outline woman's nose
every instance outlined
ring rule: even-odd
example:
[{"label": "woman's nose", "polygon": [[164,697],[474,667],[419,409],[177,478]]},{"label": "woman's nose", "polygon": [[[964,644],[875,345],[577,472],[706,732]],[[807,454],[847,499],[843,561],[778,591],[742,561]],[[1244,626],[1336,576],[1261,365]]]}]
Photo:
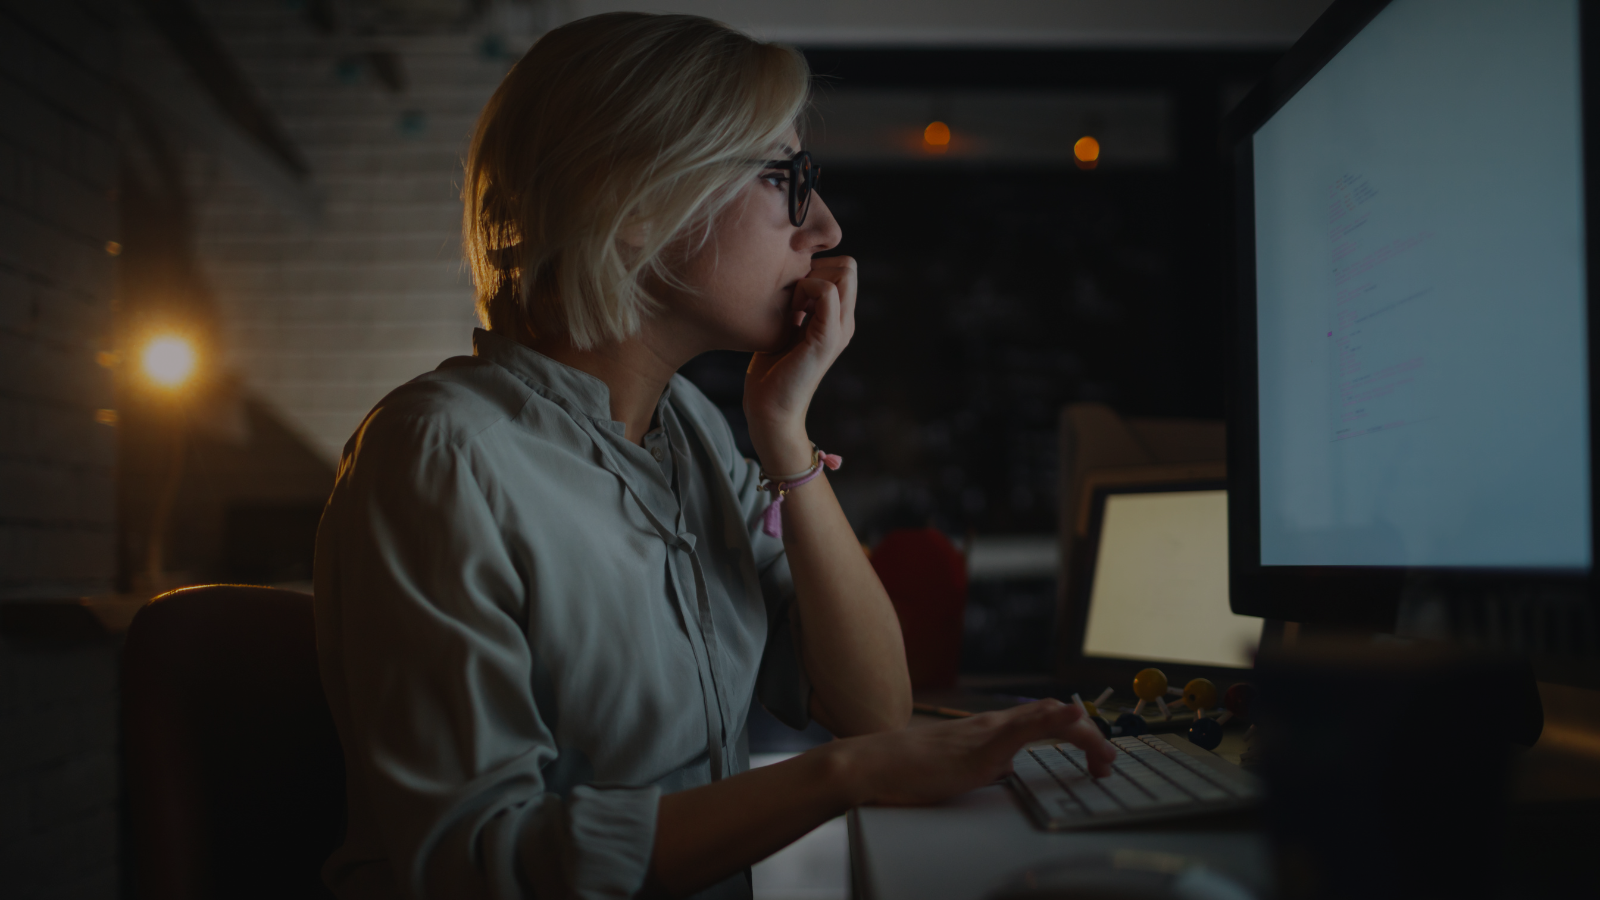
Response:
[{"label": "woman's nose", "polygon": [[831,250],[842,241],[842,229],[819,192],[812,195],[811,209],[800,231],[804,239],[806,251],[813,253]]}]

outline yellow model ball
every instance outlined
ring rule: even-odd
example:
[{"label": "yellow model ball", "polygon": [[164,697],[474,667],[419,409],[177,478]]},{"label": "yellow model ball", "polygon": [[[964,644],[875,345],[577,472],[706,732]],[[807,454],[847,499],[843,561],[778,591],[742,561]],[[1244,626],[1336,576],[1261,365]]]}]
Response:
[{"label": "yellow model ball", "polygon": [[1133,691],[1138,698],[1145,701],[1154,701],[1166,694],[1168,687],[1168,681],[1165,675],[1161,670],[1154,668],[1146,668],[1136,674],[1133,681]]},{"label": "yellow model ball", "polygon": [[1197,710],[1215,708],[1217,704],[1218,694],[1216,686],[1206,678],[1195,678],[1185,685],[1182,701],[1192,710]]}]

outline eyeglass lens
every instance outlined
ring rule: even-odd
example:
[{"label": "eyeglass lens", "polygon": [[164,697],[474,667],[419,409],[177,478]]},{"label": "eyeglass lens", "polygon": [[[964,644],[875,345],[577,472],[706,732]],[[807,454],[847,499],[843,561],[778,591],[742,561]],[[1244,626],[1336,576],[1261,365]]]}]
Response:
[{"label": "eyeglass lens", "polygon": [[792,224],[797,227],[803,224],[807,216],[812,196],[820,181],[820,167],[814,165],[808,152],[802,151],[794,160],[794,168],[790,182],[790,216]]}]

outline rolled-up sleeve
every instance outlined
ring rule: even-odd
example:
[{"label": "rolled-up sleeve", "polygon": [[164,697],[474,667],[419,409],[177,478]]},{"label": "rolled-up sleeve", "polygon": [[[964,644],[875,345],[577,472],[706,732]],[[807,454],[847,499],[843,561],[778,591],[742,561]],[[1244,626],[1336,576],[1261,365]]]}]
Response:
[{"label": "rolled-up sleeve", "polygon": [[422,420],[387,421],[379,410],[352,442],[319,532],[316,577],[318,636],[324,683],[340,729],[353,791],[362,794],[400,895],[416,898],[628,897],[643,885],[654,837],[658,788],[582,785],[563,796],[548,791],[542,771],[558,753],[534,697],[525,581],[495,519],[497,496],[475,474],[472,456]]}]

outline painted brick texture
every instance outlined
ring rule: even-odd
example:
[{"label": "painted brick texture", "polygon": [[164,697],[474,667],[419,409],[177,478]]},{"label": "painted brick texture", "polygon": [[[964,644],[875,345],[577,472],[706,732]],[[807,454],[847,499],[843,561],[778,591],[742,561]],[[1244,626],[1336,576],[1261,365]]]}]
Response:
[{"label": "painted brick texture", "polygon": [[[110,589],[115,566],[114,429],[96,422],[96,411],[114,407],[111,372],[96,361],[110,340],[115,263],[106,242],[116,239],[116,6],[104,1],[11,2],[0,4],[0,187],[0,602],[102,593]],[[68,647],[35,647],[0,642],[0,893],[9,898],[110,898],[118,895],[117,647],[112,641]]]},{"label": "painted brick texture", "polygon": [[[476,116],[512,62],[508,52],[488,45],[481,31],[431,36],[390,36],[364,41],[318,33],[296,10],[275,0],[209,0],[199,5],[309,162],[322,210],[314,222],[299,220],[227,165],[199,202],[200,259],[218,301],[230,361],[252,387],[331,462],[366,413],[390,390],[454,355],[471,354],[470,333],[475,323],[471,283],[461,263],[459,187],[464,154]],[[406,76],[406,88],[392,92],[360,64],[360,53],[377,47],[397,53]]]},{"label": "painted brick texture", "polygon": [[111,71],[115,61],[112,14],[105,4],[10,2],[0,9],[0,120],[0,599],[97,593],[109,588],[114,556],[113,429],[96,423],[96,410],[113,407],[111,373],[95,362],[110,333],[114,263],[105,246],[115,235],[115,92]]}]

